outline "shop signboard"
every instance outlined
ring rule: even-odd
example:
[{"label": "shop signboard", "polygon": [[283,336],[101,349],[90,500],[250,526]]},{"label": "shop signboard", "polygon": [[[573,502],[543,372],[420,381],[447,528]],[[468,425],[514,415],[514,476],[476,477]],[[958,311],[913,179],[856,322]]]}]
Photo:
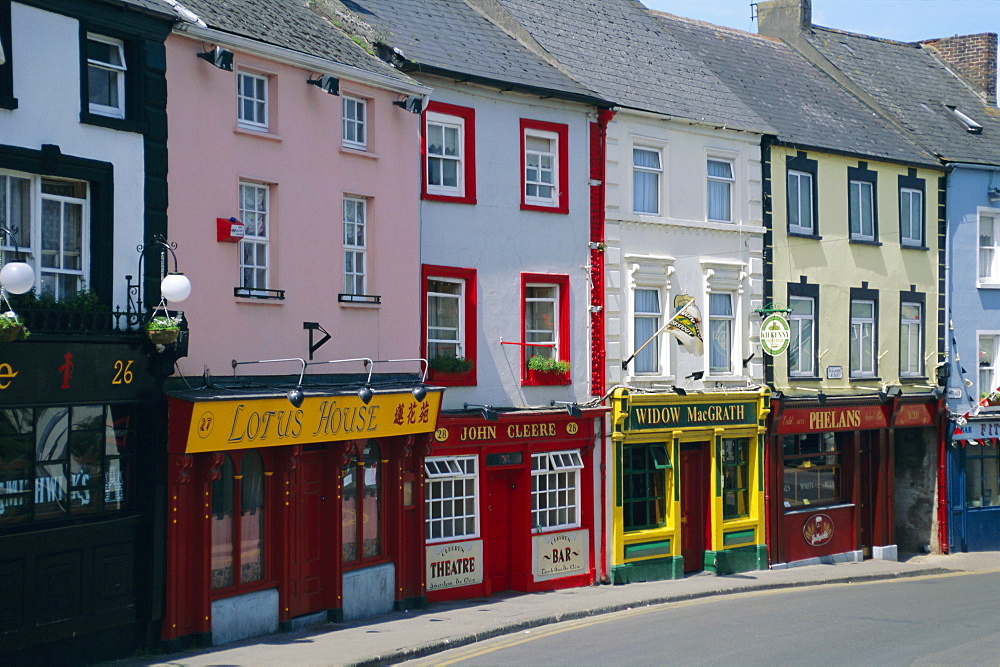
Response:
[{"label": "shop signboard", "polygon": [[885,428],[889,425],[885,409],[881,406],[861,406],[860,405],[830,408],[796,408],[788,409],[781,413],[781,418],[777,428],[778,433],[798,433],[844,431]]},{"label": "shop signboard", "polygon": [[567,532],[536,535],[533,538],[533,572],[535,581],[538,581],[586,573],[589,565],[589,530],[576,530]]},{"label": "shop signboard", "polygon": [[462,542],[443,544],[434,544],[426,546],[426,590],[431,591],[483,583],[483,544],[482,539]]},{"label": "shop signboard", "polygon": [[623,427],[629,431],[635,431],[697,427],[741,425],[754,425],[758,422],[757,401],[744,401],[722,402],[715,401],[702,403],[646,403],[632,402]]}]

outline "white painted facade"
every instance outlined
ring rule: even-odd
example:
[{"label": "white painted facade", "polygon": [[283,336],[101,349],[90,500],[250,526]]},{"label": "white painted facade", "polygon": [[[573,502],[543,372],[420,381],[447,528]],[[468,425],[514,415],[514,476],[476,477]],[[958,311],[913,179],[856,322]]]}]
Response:
[{"label": "white painted facade", "polygon": [[[763,221],[760,135],[705,127],[622,109],[608,126],[606,181],[606,331],[608,388],[620,384],[650,389],[674,387],[709,390],[763,383],[763,365],[758,333],[761,317],[753,310],[760,307],[763,291]],[[660,306],[659,327],[675,313],[674,298],[682,294],[693,297],[702,314],[704,353],[700,358],[686,351],[673,336],[665,333],[649,344],[654,348],[654,360],[641,367],[634,358],[624,371],[621,363],[648,339],[648,335],[636,336],[636,289],[657,292]],[[733,327],[727,372],[711,366],[710,298],[712,294],[731,294]],[[634,152],[636,148],[659,155],[658,212],[638,213],[634,210],[655,208],[634,203]],[[708,214],[708,160],[732,164],[731,222],[711,221]],[[701,381],[686,377],[697,372],[705,373]],[[754,355],[744,368],[743,360]]]},{"label": "white painted facade", "polygon": [[112,163],[114,170],[114,227],[113,306],[126,306],[126,273],[137,277],[139,256],[135,248],[144,242],[144,147],[142,133],[109,129],[81,122],[80,26],[76,19],[14,2],[11,7],[12,34],[22,37],[3,47],[10,50],[10,61],[14,63],[13,88],[18,107],[13,110],[0,109],[0,144],[39,151],[44,144],[57,145],[63,155]]}]

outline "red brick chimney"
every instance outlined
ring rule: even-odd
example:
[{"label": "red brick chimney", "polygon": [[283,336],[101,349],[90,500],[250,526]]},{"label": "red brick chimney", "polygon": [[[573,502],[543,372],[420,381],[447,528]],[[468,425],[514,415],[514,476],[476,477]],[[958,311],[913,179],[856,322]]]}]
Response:
[{"label": "red brick chimney", "polygon": [[922,45],[930,47],[946,62],[971,84],[985,95],[992,106],[997,104],[997,59],[998,37],[996,33],[981,33],[977,34],[922,41]]}]

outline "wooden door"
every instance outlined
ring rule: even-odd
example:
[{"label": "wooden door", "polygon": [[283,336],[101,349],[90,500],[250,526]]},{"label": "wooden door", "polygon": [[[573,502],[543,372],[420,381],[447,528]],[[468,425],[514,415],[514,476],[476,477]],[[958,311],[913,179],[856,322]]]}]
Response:
[{"label": "wooden door", "polygon": [[485,595],[510,590],[512,568],[514,564],[513,554],[514,534],[514,492],[516,488],[516,469],[487,469],[485,477],[486,485],[483,504],[484,530],[484,541]]},{"label": "wooden door", "polygon": [[680,471],[681,493],[681,547],[685,572],[699,571],[704,568],[704,556],[707,545],[709,493],[708,443],[698,443],[694,445],[684,445],[681,452]]},{"label": "wooden door", "polygon": [[331,532],[330,526],[340,518],[328,516],[337,505],[329,499],[325,474],[327,454],[325,450],[315,451],[302,451],[297,472],[299,482],[292,515],[292,529],[289,536],[291,547],[291,573],[289,603],[290,616],[294,617],[328,608],[327,591],[328,571],[333,564],[326,561],[331,552],[328,537]]},{"label": "wooden door", "polygon": [[870,557],[872,553],[872,547],[875,543],[875,535],[877,515],[880,506],[878,485],[879,479],[880,455],[878,447],[879,439],[879,431],[862,431],[858,434],[860,439],[859,474],[859,494],[857,511],[858,515],[858,544],[865,557]]}]

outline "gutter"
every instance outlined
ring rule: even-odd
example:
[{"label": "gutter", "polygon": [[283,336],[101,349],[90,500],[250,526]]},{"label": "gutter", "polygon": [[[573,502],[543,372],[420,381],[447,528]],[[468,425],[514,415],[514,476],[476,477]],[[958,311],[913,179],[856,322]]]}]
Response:
[{"label": "gutter", "polygon": [[315,72],[320,72],[385,89],[398,93],[426,97],[432,92],[432,88],[412,81],[403,81],[395,77],[373,73],[320,57],[314,56],[290,49],[265,43],[254,39],[190,23],[180,23],[174,26],[174,33],[268,59]]}]

